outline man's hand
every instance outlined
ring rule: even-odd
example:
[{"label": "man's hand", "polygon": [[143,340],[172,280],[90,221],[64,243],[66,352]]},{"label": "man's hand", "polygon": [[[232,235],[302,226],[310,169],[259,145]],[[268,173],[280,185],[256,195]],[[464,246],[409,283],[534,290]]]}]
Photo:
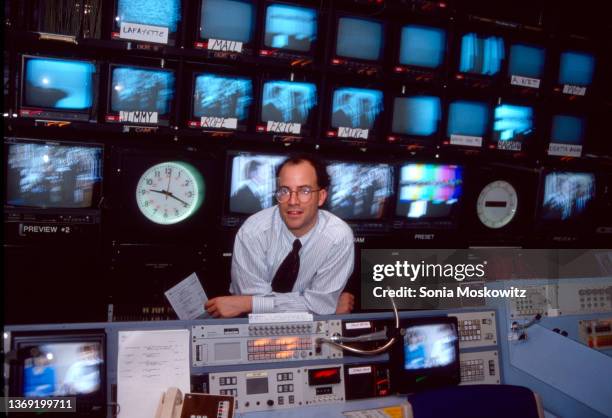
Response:
[{"label": "man's hand", "polygon": [[206,311],[212,316],[216,318],[225,318],[236,317],[246,313],[250,313],[252,310],[252,296],[223,296],[207,300],[205,307]]},{"label": "man's hand", "polygon": [[347,314],[351,312],[354,308],[354,302],[355,298],[352,294],[347,292],[343,292],[340,296],[337,305],[336,314]]}]

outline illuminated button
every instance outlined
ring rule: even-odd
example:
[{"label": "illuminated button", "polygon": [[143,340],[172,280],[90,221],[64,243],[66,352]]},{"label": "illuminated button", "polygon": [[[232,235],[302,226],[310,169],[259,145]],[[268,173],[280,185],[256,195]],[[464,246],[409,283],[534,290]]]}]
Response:
[{"label": "illuminated button", "polygon": [[294,373],[291,372],[287,373],[287,380],[293,380],[293,374]]},{"label": "illuminated button", "polygon": [[288,399],[289,404],[293,404],[295,402],[294,395],[290,395],[289,394]]},{"label": "illuminated button", "polygon": [[284,385],[278,385],[277,388],[277,392],[280,393],[284,393]]}]

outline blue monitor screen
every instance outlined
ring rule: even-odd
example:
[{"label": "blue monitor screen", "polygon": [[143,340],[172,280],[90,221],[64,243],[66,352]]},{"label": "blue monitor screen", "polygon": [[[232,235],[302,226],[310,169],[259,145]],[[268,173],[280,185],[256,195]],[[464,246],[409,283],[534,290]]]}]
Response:
[{"label": "blue monitor screen", "polygon": [[126,111],[146,111],[157,112],[161,115],[165,115],[169,113],[175,90],[175,77],[173,71],[153,70],[129,67],[115,67],[112,71],[112,88],[111,109],[113,112]]},{"label": "blue monitor screen", "polygon": [[255,8],[252,2],[233,0],[202,0],[200,27],[200,37],[203,39],[213,39],[226,40],[247,43],[251,42],[254,31]]},{"label": "blue monitor screen", "polygon": [[116,18],[117,23],[125,22],[162,27],[167,27],[170,32],[176,32],[178,24],[181,18],[181,0],[117,0],[117,14]]},{"label": "blue monitor screen", "polygon": [[313,9],[287,5],[273,4],[268,7],[266,12],[265,27],[265,36],[264,43],[266,47],[292,50],[303,52],[310,52],[312,44],[316,39],[317,31],[317,11]]},{"label": "blue monitor screen", "polygon": [[493,36],[487,37],[481,37],[474,33],[470,33],[463,36],[461,44],[460,67],[460,72],[492,76],[500,72],[503,59],[505,58],[504,42],[502,38]]},{"label": "blue monitor screen", "polygon": [[374,164],[343,162],[332,162],[327,165],[327,171],[331,180],[328,201],[329,210],[337,216],[343,219],[381,219],[386,211],[385,210],[389,203],[393,188],[393,181],[392,168],[387,164]]},{"label": "blue monitor screen", "polygon": [[551,142],[576,145],[581,145],[584,139],[585,125],[585,118],[567,115],[554,115],[552,121]]},{"label": "blue monitor screen", "polygon": [[34,346],[28,348],[28,355],[23,364],[23,396],[33,397],[73,396],[78,395],[91,395],[101,390],[104,364],[101,345],[97,342],[66,342],[64,343],[53,343]]},{"label": "blue monitor screen", "polygon": [[441,66],[443,62],[446,50],[446,31],[439,28],[416,25],[407,25],[402,28],[401,37],[400,56],[399,60],[400,64],[417,66],[431,68],[435,69]]},{"label": "blue monitor screen", "polygon": [[445,324],[437,324],[413,326],[406,329],[404,335],[404,370],[419,370],[447,366],[456,361],[456,349],[457,333],[453,325],[444,323]]},{"label": "blue monitor screen", "polygon": [[77,61],[58,59],[36,58],[27,58],[25,63],[24,96],[24,105],[28,106],[70,110],[87,110],[92,107],[94,99],[94,75],[96,71],[96,66],[90,62]]},{"label": "blue monitor screen", "polygon": [[102,148],[71,145],[62,145],[38,143],[18,143],[9,145],[8,156],[7,193],[7,205],[52,208],[90,208],[96,204],[96,194],[100,187],[102,178]]},{"label": "blue monitor screen", "polygon": [[584,213],[588,206],[595,196],[595,178],[593,174],[589,173],[557,172],[547,173],[545,178],[542,214],[542,218],[547,220],[564,221],[575,219]]},{"label": "blue monitor screen", "polygon": [[448,138],[452,135],[463,135],[479,137],[483,137],[486,133],[489,121],[489,107],[486,103],[471,101],[458,100],[452,102],[449,106],[447,133]]},{"label": "blue monitor screen", "polygon": [[406,164],[401,167],[398,189],[398,200],[396,210],[396,216],[404,218],[442,218],[450,216],[453,209],[457,205],[462,194],[463,172],[462,167],[451,165],[419,164]]},{"label": "blue monitor screen", "polygon": [[510,53],[508,74],[539,79],[543,76],[545,61],[545,48],[521,44],[513,44],[510,48]]},{"label": "blue monitor screen", "polygon": [[235,118],[242,121],[248,118],[250,108],[253,98],[253,84],[251,78],[221,76],[213,74],[198,74],[195,79],[194,102],[193,113],[195,117],[202,117],[204,116],[226,118]]},{"label": "blue monitor screen", "polygon": [[595,59],[593,55],[587,53],[575,52],[563,52],[560,58],[559,81],[560,84],[565,84],[587,86],[592,83],[595,63]]},{"label": "blue monitor screen", "polygon": [[364,19],[343,17],[338,20],[338,30],[336,48],[336,53],[340,56],[365,60],[378,60],[381,56],[383,37],[382,32],[383,28],[381,23]]},{"label": "blue monitor screen", "polygon": [[372,129],[379,115],[383,109],[383,93],[377,90],[354,88],[338,88],[333,92],[332,113],[332,118],[331,123],[333,128],[347,128]]},{"label": "blue monitor screen", "polygon": [[254,154],[244,154],[236,155],[232,160],[231,167],[230,196],[229,200],[230,206],[230,211],[234,213],[249,214],[255,213],[263,209],[271,207],[277,203],[274,194],[277,188],[276,179],[276,168],[285,161],[287,157],[278,155]]},{"label": "blue monitor screen", "polygon": [[311,83],[283,81],[269,81],[264,84],[263,89],[261,120],[265,122],[272,121],[305,124],[308,120],[312,108],[317,105],[317,89],[315,84]]},{"label": "blue monitor screen", "polygon": [[521,141],[533,132],[534,122],[533,108],[525,106],[503,104],[496,107],[494,113],[494,124],[493,128],[495,137],[498,141]]},{"label": "blue monitor screen", "polygon": [[431,96],[412,96],[410,97],[397,97],[394,101],[394,107],[392,127],[392,131],[395,133],[419,136],[430,136],[438,132],[439,124],[441,117],[441,105],[439,97]]}]

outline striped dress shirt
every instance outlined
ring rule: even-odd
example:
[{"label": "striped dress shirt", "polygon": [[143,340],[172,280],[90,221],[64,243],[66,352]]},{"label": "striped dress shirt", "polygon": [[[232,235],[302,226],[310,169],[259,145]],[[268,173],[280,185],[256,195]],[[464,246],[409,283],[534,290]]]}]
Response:
[{"label": "striped dress shirt", "polygon": [[302,246],[299,252],[300,258],[300,267],[297,279],[291,292],[287,293],[273,292],[271,284],[277,270],[292,248],[295,237],[287,227],[281,217],[278,206],[274,206],[257,213],[248,218],[238,232],[235,241],[232,262],[230,292],[235,295],[253,295],[252,306],[252,313],[307,311],[318,314],[335,314],[338,299],[353,270],[354,264],[354,243],[352,230],[344,221],[327,211],[318,209],[317,224],[306,234],[299,238]]}]

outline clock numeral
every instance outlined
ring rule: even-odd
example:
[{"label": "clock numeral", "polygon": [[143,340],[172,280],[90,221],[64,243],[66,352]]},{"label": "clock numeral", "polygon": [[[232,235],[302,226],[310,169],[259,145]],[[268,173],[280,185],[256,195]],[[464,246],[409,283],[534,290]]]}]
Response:
[{"label": "clock numeral", "polygon": [[188,186],[192,183],[191,182],[190,180],[186,180],[183,185],[184,186]]},{"label": "clock numeral", "polygon": [[155,170],[154,175],[156,177],[161,177],[161,172],[159,170]]},{"label": "clock numeral", "polygon": [[153,180],[151,179],[147,179],[146,182],[147,185],[151,185],[153,184]]},{"label": "clock numeral", "polygon": [[179,216],[180,213],[178,209],[175,208],[174,213],[175,211],[175,216]]},{"label": "clock numeral", "polygon": [[163,217],[166,218],[168,218],[168,214],[167,211],[164,211]]},{"label": "clock numeral", "polygon": [[143,195],[145,195],[147,192],[147,190],[145,189],[141,189],[140,193]]},{"label": "clock numeral", "polygon": [[182,171],[178,171],[176,177],[178,179],[181,177]]},{"label": "clock numeral", "polygon": [[165,174],[169,176],[170,176],[172,172],[172,168],[170,167],[166,167],[165,170]]},{"label": "clock numeral", "polygon": [[150,206],[149,205],[149,201],[146,201],[142,204],[146,207]]},{"label": "clock numeral", "polygon": [[194,194],[192,191],[189,191],[185,193],[186,196],[190,198],[192,198]]}]

